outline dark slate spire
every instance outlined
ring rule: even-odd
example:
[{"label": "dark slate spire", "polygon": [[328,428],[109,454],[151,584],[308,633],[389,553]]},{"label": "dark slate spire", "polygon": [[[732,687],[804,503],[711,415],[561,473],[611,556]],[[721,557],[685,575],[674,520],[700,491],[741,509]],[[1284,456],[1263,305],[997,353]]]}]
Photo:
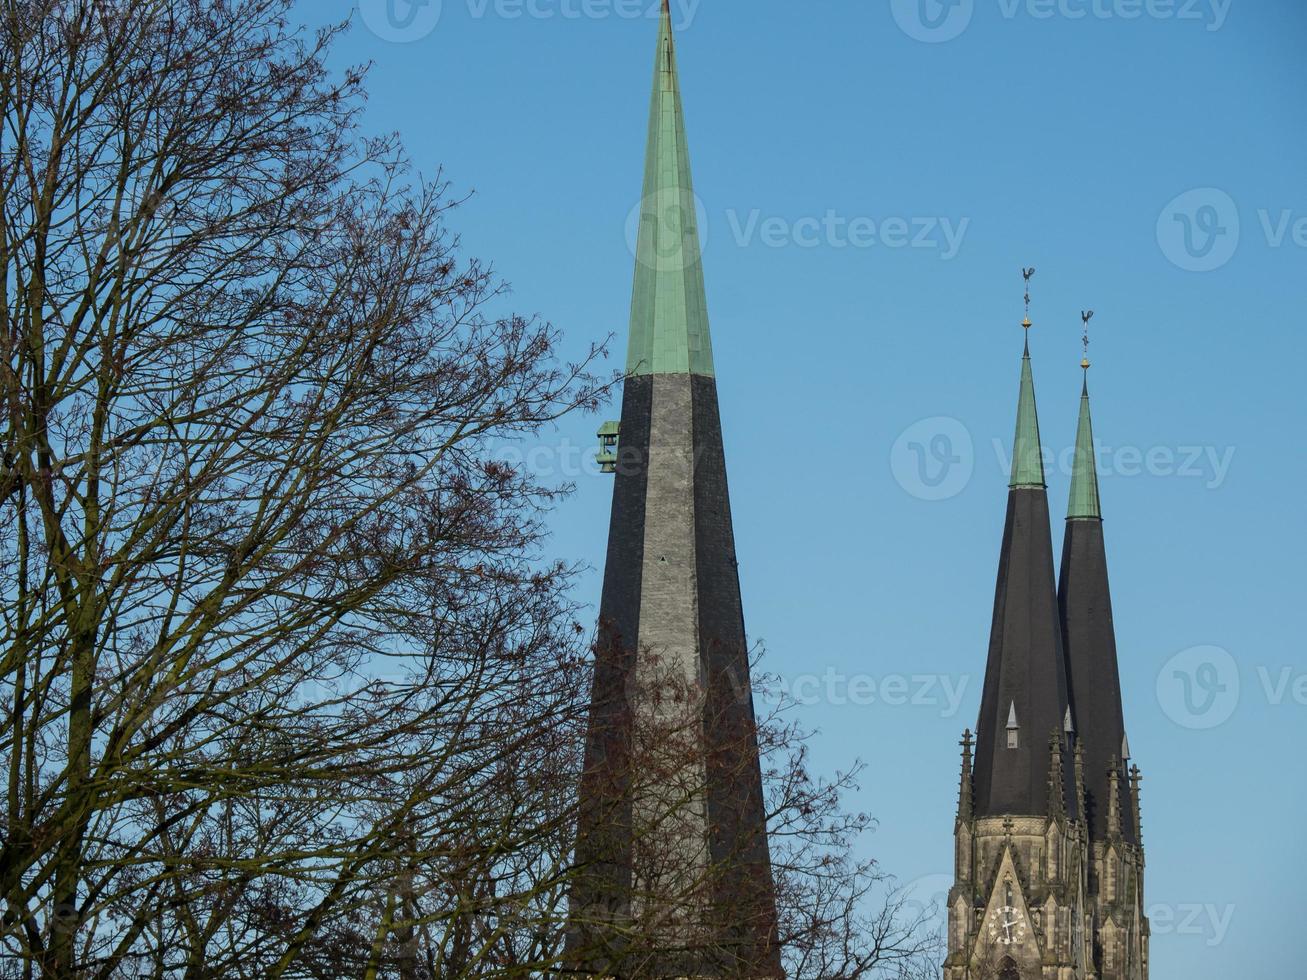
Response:
[{"label": "dark slate spire", "polygon": [[[978,730],[974,780],[976,816],[1037,815],[1049,813],[1050,733],[1063,732],[1068,699],[1054,576],[1048,502],[1044,482],[1033,379],[1028,344],[1023,359],[1012,477],[998,572],[993,621]],[[1066,806],[1074,809],[1073,793],[1066,793]],[[1071,772],[1071,760],[1063,760],[1063,771]]]},{"label": "dark slate spire", "polygon": [[595,649],[595,678],[576,849],[579,876],[571,894],[568,951],[571,970],[593,975],[774,977],[781,971],[757,735],[722,438],[669,8],[664,2],[656,60],[645,180],[609,540]]},{"label": "dark slate spire", "polygon": [[[1109,776],[1109,765],[1128,754],[1102,520],[1094,455],[1090,401],[1086,383],[1081,395],[1080,418],[1069,508],[1065,531],[1059,589],[1059,603],[1070,695],[1078,734],[1085,754],[1087,804],[1091,835],[1100,840],[1110,831],[1107,812],[1112,778],[1119,783],[1115,790],[1122,799],[1129,791],[1124,763],[1116,767],[1116,776]],[[1131,841],[1136,835],[1127,820],[1124,835]]]}]

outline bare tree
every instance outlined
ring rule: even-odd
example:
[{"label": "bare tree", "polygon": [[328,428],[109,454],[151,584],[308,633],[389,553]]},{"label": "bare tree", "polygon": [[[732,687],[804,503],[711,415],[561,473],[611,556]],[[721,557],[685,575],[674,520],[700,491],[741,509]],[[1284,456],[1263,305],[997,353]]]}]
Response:
[{"label": "bare tree", "polygon": [[[585,364],[559,364],[552,327],[502,312],[502,288],[490,268],[462,257],[448,226],[448,189],[412,176],[396,140],[357,132],[364,73],[329,74],[323,61],[340,26],[307,36],[288,24],[291,0],[0,0],[0,630],[0,750],[6,785],[0,800],[0,975],[30,978],[397,978],[542,975],[561,962],[589,679],[588,655],[568,589],[571,569],[542,558],[543,514],[562,491],[496,459],[499,440],[526,437],[603,395]],[[918,926],[885,899],[879,868],[849,857],[865,819],[840,815],[837,800],[852,778],[809,779],[799,730],[778,722],[764,727],[782,938],[793,976],[850,977],[909,969],[924,949]]]},{"label": "bare tree", "polygon": [[[548,901],[560,866],[530,858],[568,817],[557,767],[530,774],[525,767],[570,737],[586,675],[562,568],[539,562],[540,514],[557,491],[493,460],[492,441],[530,433],[597,394],[583,367],[559,366],[551,328],[527,319],[491,315],[501,290],[490,269],[461,258],[444,224],[450,203],[443,186],[413,182],[395,140],[358,137],[362,73],[332,79],[322,61],[337,28],[307,37],[287,26],[289,0],[4,0],[0,52],[3,459],[0,481],[3,746],[6,770],[0,866],[7,975],[205,977],[374,976],[389,970],[396,936],[411,938],[418,864],[441,874],[421,886],[444,897],[420,926],[436,931],[490,886],[500,902]],[[452,927],[435,944],[455,960],[473,958]],[[484,878],[486,853],[520,873]]]}]

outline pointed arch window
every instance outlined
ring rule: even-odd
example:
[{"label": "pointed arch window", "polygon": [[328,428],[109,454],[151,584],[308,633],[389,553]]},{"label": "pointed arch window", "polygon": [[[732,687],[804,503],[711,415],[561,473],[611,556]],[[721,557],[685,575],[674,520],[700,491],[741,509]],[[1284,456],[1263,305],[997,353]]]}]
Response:
[{"label": "pointed arch window", "polygon": [[1021,980],[1021,976],[1015,961],[1010,957],[1006,957],[1001,964],[998,976],[999,980]]}]

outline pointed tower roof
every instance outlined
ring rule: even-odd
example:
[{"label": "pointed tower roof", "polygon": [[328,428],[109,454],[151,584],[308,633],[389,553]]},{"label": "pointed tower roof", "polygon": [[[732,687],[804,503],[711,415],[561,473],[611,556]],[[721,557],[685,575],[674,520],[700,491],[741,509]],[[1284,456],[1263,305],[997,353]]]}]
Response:
[{"label": "pointed tower roof", "polygon": [[[1136,836],[1129,822],[1113,821],[1109,814],[1110,801],[1129,792],[1125,768],[1117,761],[1128,755],[1098,481],[1095,462],[1087,378],[1082,390],[1077,442],[1059,585],[1059,607],[1069,689],[1079,739],[1084,750],[1087,806],[1090,834],[1097,840],[1121,829],[1128,840]],[[1088,371],[1088,357],[1082,365]]]},{"label": "pointed tower roof", "polygon": [[1086,374],[1082,392],[1068,512],[1068,519],[1102,519],[1090,405]]},{"label": "pointed tower roof", "polygon": [[664,0],[654,74],[645,170],[636,252],[637,260],[632,299],[627,374],[694,374],[712,376],[714,371],[701,258],[697,211],[684,124],[669,1]]},{"label": "pointed tower roof", "polygon": [[[1028,342],[1023,356],[1013,468],[997,582],[993,621],[977,739],[974,779],[976,816],[1039,815],[1048,813],[1050,781],[1066,786],[1065,773],[1073,769],[1069,755],[1055,770],[1050,765],[1050,732],[1062,732],[1069,704],[1058,616],[1048,502],[1045,485]],[[1075,811],[1074,793],[1068,788],[1065,809]]]},{"label": "pointed tower roof", "polygon": [[570,972],[593,976],[783,977],[750,665],[694,211],[668,4],[664,2],[660,26],[631,318],[629,373],[623,383],[620,440],[597,632],[590,723],[580,789],[567,951]]},{"label": "pointed tower roof", "polygon": [[1029,349],[1027,343],[1022,362],[1021,380],[1010,484],[1011,488],[1028,487],[1046,487],[1036,401]]}]

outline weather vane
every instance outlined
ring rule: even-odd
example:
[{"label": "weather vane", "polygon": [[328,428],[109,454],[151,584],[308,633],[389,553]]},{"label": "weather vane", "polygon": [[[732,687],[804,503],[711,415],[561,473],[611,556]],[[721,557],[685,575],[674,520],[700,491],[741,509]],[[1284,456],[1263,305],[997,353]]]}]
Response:
[{"label": "weather vane", "polygon": [[1031,301],[1030,290],[1030,282],[1036,271],[1034,267],[1027,269],[1023,267],[1022,272],[1025,283],[1025,293],[1024,297],[1025,311],[1025,316],[1022,325],[1028,331],[1032,325],[1029,314]]},{"label": "weather vane", "polygon": [[1090,322],[1094,316],[1094,311],[1082,311],[1082,319],[1084,326],[1084,330],[1082,339],[1083,351],[1082,368],[1088,370],[1091,365],[1089,358],[1090,332]]}]

